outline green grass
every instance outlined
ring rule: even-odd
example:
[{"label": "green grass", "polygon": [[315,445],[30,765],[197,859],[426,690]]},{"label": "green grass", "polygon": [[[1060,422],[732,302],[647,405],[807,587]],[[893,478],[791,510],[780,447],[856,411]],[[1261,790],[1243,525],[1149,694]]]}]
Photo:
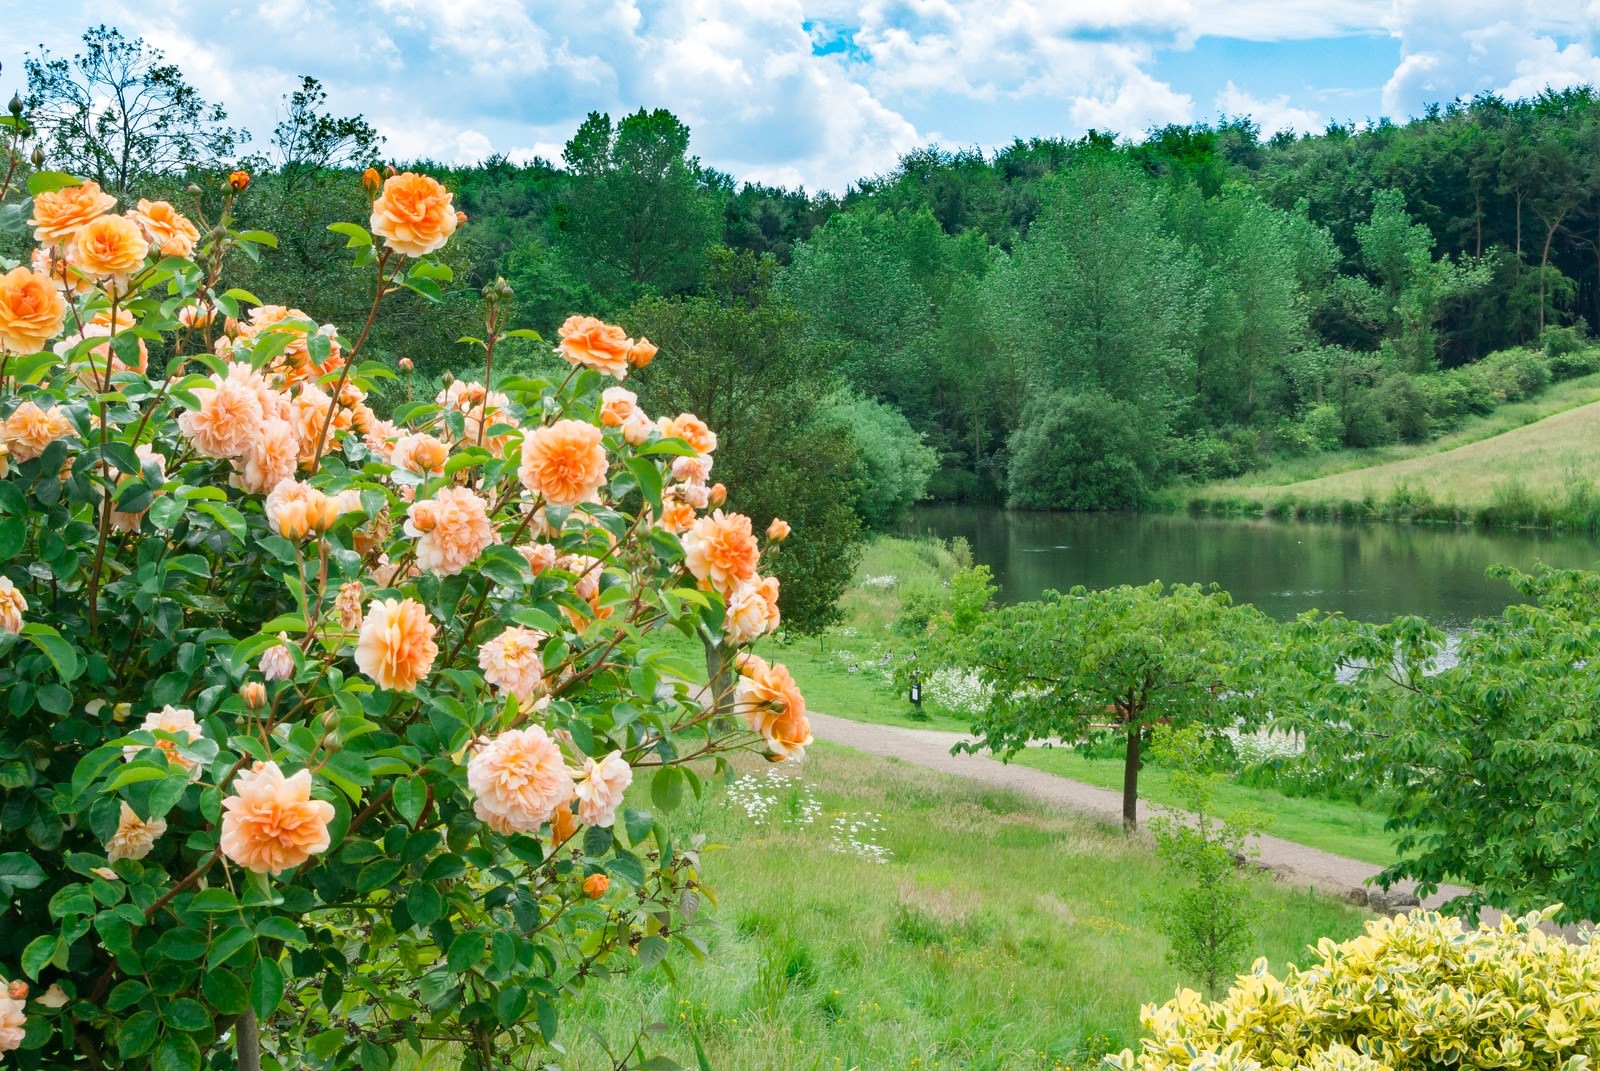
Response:
[{"label": "green grass", "polygon": [[[625,1047],[642,1026],[659,1022],[666,1028],[646,1050],[694,1067],[697,1037],[715,1071],[782,1068],[1039,1069],[1091,1066],[1099,1055],[1136,1042],[1139,1005],[1167,998],[1184,980],[1165,962],[1166,940],[1155,932],[1169,882],[1146,846],[1104,826],[945,775],[820,744],[795,771],[806,785],[777,787],[775,813],[797,815],[809,790],[822,810],[809,827],[785,820],[756,826],[718,789],[673,817],[678,829],[701,827],[725,847],[706,855],[704,876],[721,906],[710,915],[708,962],[674,961],[676,981],[659,972],[606,982],[590,990],[562,1031],[570,1068],[609,1068],[590,1028]],[[1281,967],[1322,936],[1345,937],[1358,931],[1364,915],[1326,897],[1263,880],[1251,894],[1257,933],[1252,951]],[[877,814],[879,831],[864,838],[888,850],[882,864],[830,847],[832,823]]]},{"label": "green grass", "polygon": [[[1378,470],[1451,452],[1468,445],[1502,436],[1546,419],[1600,401],[1600,373],[1554,384],[1535,398],[1502,406],[1487,415],[1470,417],[1457,428],[1426,443],[1343,450],[1278,462],[1231,480],[1220,481],[1195,490],[1197,494],[1215,498],[1236,495],[1266,496],[1293,487],[1349,475],[1353,478],[1334,485],[1343,488],[1360,485],[1354,473],[1378,474]],[[1414,464],[1399,471],[1412,473],[1426,466]]]},{"label": "green grass", "polygon": [[[1225,781],[1216,786],[1214,796],[1219,812],[1247,811],[1267,817],[1271,823],[1264,831],[1272,836],[1385,867],[1396,860],[1394,837],[1383,830],[1384,815],[1352,803],[1313,797],[1292,796],[1275,790]],[[1030,748],[1012,759],[1019,764],[1104,788],[1121,790],[1123,769],[1122,759],[1093,758],[1065,748]],[[1141,798],[1157,805],[1175,807],[1181,805],[1169,770],[1148,764],[1141,770],[1139,784]]]}]

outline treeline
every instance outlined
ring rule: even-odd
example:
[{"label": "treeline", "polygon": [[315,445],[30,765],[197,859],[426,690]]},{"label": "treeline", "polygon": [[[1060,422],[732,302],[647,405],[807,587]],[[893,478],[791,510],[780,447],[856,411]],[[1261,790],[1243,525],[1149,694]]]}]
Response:
[{"label": "treeline", "polygon": [[[1518,101],[1481,97],[1401,125],[1333,126],[1319,136],[1263,138],[1248,119],[1156,129],[1137,145],[1100,132],[1078,139],[1019,139],[994,152],[922,150],[838,196],[738,182],[694,157],[688,127],[664,110],[587,117],[556,161],[495,158],[467,167],[411,162],[448,182],[471,221],[448,253],[457,279],[440,307],[406,294],[373,347],[415,361],[419,391],[467,359],[455,340],[476,330],[475,289],[504,276],[516,294],[517,320],[548,334],[574,309],[598,313],[648,335],[673,357],[638,378],[642,402],[654,408],[691,407],[730,429],[719,460],[737,487],[781,486],[784,502],[811,495],[815,525],[849,541],[860,526],[886,527],[924,493],[1042,508],[1136,507],[1162,482],[1233,475],[1276,455],[1425,438],[1458,419],[1595,367],[1583,340],[1600,320],[1600,103],[1588,87]],[[248,272],[252,292],[317,294],[313,317],[349,326],[369,297],[334,268],[342,240],[324,226],[362,214],[361,167],[383,162],[382,140],[362,118],[331,115],[314,79],[286,98],[273,136],[248,141],[153,48],[99,27],[76,58],[31,57],[23,121],[35,124],[44,165],[91,177],[126,200],[149,194],[184,201],[189,180],[235,165],[248,142],[255,184],[239,206],[242,221],[284,238]],[[545,348],[528,342],[496,368],[527,371],[546,359]],[[127,123],[106,100],[155,111]],[[118,80],[145,93],[105,93]],[[825,601],[843,580],[817,584]]]}]

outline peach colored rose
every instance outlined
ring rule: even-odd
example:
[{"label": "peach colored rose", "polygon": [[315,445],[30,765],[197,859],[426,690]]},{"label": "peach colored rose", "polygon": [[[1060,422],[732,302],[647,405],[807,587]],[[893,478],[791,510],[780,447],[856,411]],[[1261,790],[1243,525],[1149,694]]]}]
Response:
[{"label": "peach colored rose", "polygon": [[449,449],[441,440],[428,433],[412,433],[402,435],[395,441],[389,460],[393,466],[421,475],[441,474],[448,457]]},{"label": "peach colored rose", "polygon": [[624,423],[622,427],[624,439],[631,445],[638,446],[647,442],[656,427],[641,410],[636,409]]},{"label": "peach colored rose", "polygon": [[128,217],[140,227],[152,245],[156,246],[161,255],[186,258],[190,256],[200,236],[194,224],[175,209],[169,202],[140,199],[135,209],[128,213]]},{"label": "peach colored rose", "polygon": [[[315,455],[320,440],[324,453],[330,450],[340,428],[340,415],[344,416],[344,424],[348,426],[348,413],[337,409],[333,398],[312,383],[303,382],[291,401],[292,412],[290,422],[295,430],[299,444],[300,462],[308,466]],[[329,411],[333,410],[333,418],[330,424]]]},{"label": "peach colored rose", "polygon": [[578,777],[575,791],[578,802],[578,818],[584,825],[610,828],[614,823],[615,815],[633,778],[633,770],[622,757],[620,750],[614,750],[599,761],[587,756]]},{"label": "peach colored rose", "polygon": [[621,327],[608,324],[592,316],[571,316],[558,329],[559,342],[557,353],[571,365],[591,368],[622,380],[629,370],[628,355],[634,344]]},{"label": "peach colored rose", "polygon": [[320,500],[325,497],[319,490],[293,479],[286,479],[279,482],[268,495],[263,505],[271,529],[283,538],[297,542],[311,533],[321,509]]},{"label": "peach colored rose", "polygon": [[295,672],[295,662],[286,633],[280,632],[278,636],[279,643],[265,650],[262,654],[258,663],[258,670],[267,682],[291,679]]},{"label": "peach colored rose", "polygon": [[724,504],[727,497],[727,493],[725,485],[719,482],[712,485],[709,490],[708,503],[713,507],[717,507]]},{"label": "peach colored rose", "polygon": [[702,455],[712,454],[717,447],[717,436],[699,417],[689,413],[683,413],[674,419],[662,418],[659,427],[664,437],[674,437],[682,440]]},{"label": "peach colored rose", "polygon": [[215,375],[211,377],[212,386],[195,388],[192,392],[201,404],[200,409],[184,411],[178,418],[179,428],[199,453],[212,458],[234,458],[240,456],[260,438],[264,419],[262,392],[268,389],[259,374],[243,364],[230,365],[226,377]]},{"label": "peach colored rose", "polygon": [[602,391],[600,417],[603,426],[618,428],[623,427],[637,411],[637,396],[632,392],[619,386],[613,386]]},{"label": "peach colored rose", "polygon": [[778,580],[773,576],[739,584],[728,597],[724,627],[724,638],[736,645],[746,644],[777,629],[781,619],[778,606]]},{"label": "peach colored rose", "polygon": [[371,232],[383,238],[390,248],[406,256],[419,257],[441,248],[455,231],[458,222],[452,203],[452,194],[436,180],[428,176],[408,172],[387,178],[380,194],[373,203],[370,221]]},{"label": "peach colored rose", "polygon": [[409,598],[377,600],[369,607],[360,631],[355,654],[357,664],[361,671],[382,687],[399,691],[411,691],[430,671],[439,650],[434,640],[437,630],[422,604]]},{"label": "peach colored rose", "polygon": [[68,241],[83,227],[96,218],[112,210],[116,204],[115,198],[102,192],[97,183],[89,181],[80,185],[39,194],[33,200],[33,215],[27,222],[35,227],[34,237],[37,242],[48,244],[59,244]]},{"label": "peach colored rose", "polygon": [[557,563],[558,568],[568,571],[575,576],[574,593],[583,600],[593,600],[599,595],[601,574],[600,560],[591,556],[579,554],[569,554],[559,557]]},{"label": "peach colored rose", "polygon": [[241,685],[239,692],[240,697],[249,710],[258,711],[266,706],[267,694],[264,683],[259,681],[251,681]]},{"label": "peach colored rose", "polygon": [[[146,731],[164,733],[188,744],[201,739],[202,733],[192,710],[168,705],[159,710],[148,713],[139,728]],[[163,752],[170,765],[189,771],[191,779],[197,779],[202,772],[197,762],[179,751],[179,742],[158,737],[152,746]],[[146,749],[147,745],[131,744],[123,747],[124,761],[132,761]]]},{"label": "peach colored rose", "polygon": [[552,843],[559,846],[576,834],[579,828],[577,820],[570,806],[557,807],[550,820]]},{"label": "peach colored rose", "polygon": [[759,549],[752,533],[751,520],[744,515],[717,510],[713,514],[699,519],[682,538],[687,569],[705,586],[726,596],[740,583],[754,578],[759,560]]},{"label": "peach colored rose", "polygon": [[609,888],[609,879],[606,874],[597,872],[585,878],[582,885],[585,896],[591,899],[598,899],[604,896]]},{"label": "peach colored rose", "polygon": [[124,801],[121,806],[118,828],[107,844],[107,859],[112,862],[124,859],[140,860],[146,857],[153,848],[154,842],[166,832],[167,824],[163,818],[153,818],[147,821],[140,819],[138,814]]},{"label": "peach colored rose", "polygon": [[791,531],[790,525],[784,519],[774,517],[766,531],[767,539],[776,542],[780,542],[788,538]]},{"label": "peach colored rose", "polygon": [[778,758],[801,758],[812,737],[804,699],[788,670],[780,663],[769,664],[757,656],[747,654],[741,659],[734,701],[745,708],[745,716],[752,729],[762,735],[770,752]]},{"label": "peach colored rose", "polygon": [[710,456],[698,456],[696,457],[676,457],[673,461],[671,471],[672,479],[682,482],[704,484],[708,478],[714,461]]},{"label": "peach colored rose", "polygon": [[93,283],[81,274],[72,270],[66,257],[50,247],[38,246],[31,253],[31,266],[35,272],[50,279],[65,297],[80,295],[93,288]]},{"label": "peach colored rose", "polygon": [[663,499],[661,515],[655,523],[660,527],[675,534],[681,535],[686,532],[695,524],[696,518],[695,508],[687,501],[675,495],[665,495]]},{"label": "peach colored rose", "polygon": [[533,699],[543,679],[543,665],[539,646],[546,637],[542,632],[522,627],[509,627],[481,647],[478,660],[486,681],[504,694],[514,695],[525,708]]},{"label": "peach colored rose", "polygon": [[184,326],[194,330],[202,329],[214,321],[216,313],[215,307],[208,304],[186,304],[177,311],[177,318]]},{"label": "peach colored rose", "polygon": [[59,287],[50,277],[20,266],[0,275],[0,348],[19,354],[29,354],[41,351],[48,341],[60,333],[65,321],[67,306]]},{"label": "peach colored rose", "polygon": [[46,411],[30,400],[21,403],[5,421],[3,432],[11,457],[20,462],[32,460],[40,456],[51,443],[73,432],[73,427],[62,408],[57,406]]},{"label": "peach colored rose", "polygon": [[264,762],[236,776],[232,795],[224,799],[220,848],[227,857],[252,872],[275,875],[306,862],[311,857],[326,851],[330,844],[328,828],[336,813],[332,804],[311,798],[312,776],[306,769],[286,778],[275,762]]},{"label": "peach colored rose", "polygon": [[128,275],[142,267],[150,246],[139,226],[124,216],[101,216],[86,224],[75,233],[69,253],[69,258],[73,267],[91,277],[102,278]]},{"label": "peach colored rose", "polygon": [[563,419],[551,425],[534,429],[525,435],[519,474],[522,483],[530,491],[542,495],[547,503],[569,507],[581,502],[598,500],[598,492],[605,483],[608,465],[600,428],[577,420]]},{"label": "peach colored rose", "polygon": [[436,492],[433,498],[414,503],[408,508],[404,532],[417,540],[416,561],[423,570],[443,576],[457,575],[476,560],[495,539],[485,501],[469,489],[458,487],[447,487]]},{"label": "peach colored rose", "polygon": [[[118,352],[111,342],[112,328],[105,323],[91,322],[78,333],[65,338],[53,347],[54,352],[68,358],[80,344],[90,339],[102,339],[78,353],[77,357],[85,362],[79,371],[79,381],[88,389],[96,392],[107,382],[109,374],[132,372],[144,374],[148,366],[148,350],[144,339],[135,339],[136,363],[129,365]],[[124,330],[119,324],[118,331]]]},{"label": "peach colored rose", "polygon": [[259,434],[238,458],[233,459],[234,474],[229,478],[232,485],[252,494],[267,494],[281,482],[292,480],[297,470],[300,449],[299,440],[292,425],[283,419],[269,418],[262,422]]},{"label": "peach colored rose", "polygon": [[19,634],[23,626],[23,616],[28,610],[27,600],[8,577],[0,576],[0,629],[14,635]]},{"label": "peach colored rose", "polygon": [[353,631],[359,629],[363,621],[362,604],[365,595],[363,585],[358,581],[350,581],[341,585],[335,599],[334,612],[342,627]]},{"label": "peach colored rose", "polygon": [[528,563],[532,575],[536,576],[555,565],[557,558],[557,550],[553,545],[544,543],[527,543],[515,548]]},{"label": "peach colored rose", "polygon": [[17,1050],[21,1046],[25,1036],[26,1019],[24,1001],[8,996],[0,996],[0,1053]]},{"label": "peach colored rose", "polygon": [[407,561],[403,571],[401,563],[391,562],[387,555],[381,555],[372,568],[373,579],[380,588],[390,588],[403,581],[421,575],[414,561]]},{"label": "peach colored rose", "polygon": [[694,509],[701,510],[707,507],[710,502],[710,490],[704,483],[698,482],[679,484],[673,488],[675,494],[680,497]]},{"label": "peach colored rose", "polygon": [[40,997],[36,998],[36,1003],[52,1010],[58,1009],[65,1006],[70,999],[58,983],[52,983]]},{"label": "peach colored rose", "polygon": [[658,352],[658,348],[646,338],[641,336],[630,349],[627,356],[628,365],[636,369],[641,369],[649,365]]},{"label": "peach colored rose", "polygon": [[575,786],[557,745],[541,726],[532,726],[525,729],[506,730],[478,752],[468,763],[468,785],[475,796],[474,813],[498,832],[534,833],[574,798]]}]

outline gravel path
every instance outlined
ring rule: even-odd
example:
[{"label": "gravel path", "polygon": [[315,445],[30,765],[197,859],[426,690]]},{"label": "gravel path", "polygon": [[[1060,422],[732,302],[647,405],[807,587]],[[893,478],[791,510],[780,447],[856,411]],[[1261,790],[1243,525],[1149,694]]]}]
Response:
[{"label": "gravel path", "polygon": [[[808,713],[816,739],[955,775],[993,787],[1013,790],[1114,825],[1122,823],[1121,793],[981,755],[951,754],[952,746],[968,737],[960,733],[858,722],[814,712]],[[1339,897],[1354,900],[1368,892],[1367,881],[1381,871],[1379,867],[1270,836],[1253,837],[1259,863],[1284,880],[1314,887]],[[1456,886],[1445,886],[1423,901],[1424,906],[1435,907],[1469,890]],[[1497,920],[1498,912],[1484,911],[1484,920]],[[1409,884],[1395,886],[1391,893],[1412,890]],[[1141,824],[1148,813],[1144,801],[1140,801]],[[1385,907],[1380,900],[1372,906]]]}]

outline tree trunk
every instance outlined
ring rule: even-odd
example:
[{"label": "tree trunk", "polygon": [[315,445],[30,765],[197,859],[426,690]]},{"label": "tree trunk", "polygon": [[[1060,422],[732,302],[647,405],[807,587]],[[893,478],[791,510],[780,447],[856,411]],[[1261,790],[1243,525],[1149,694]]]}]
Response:
[{"label": "tree trunk", "polygon": [[1130,720],[1127,724],[1126,751],[1123,784],[1123,823],[1125,832],[1130,833],[1135,832],[1137,827],[1138,775],[1140,762],[1141,722],[1137,720]]},{"label": "tree trunk", "polygon": [[1522,254],[1522,216],[1521,212],[1523,195],[1519,188],[1516,192],[1515,203],[1516,226],[1515,233],[1515,252],[1520,261]]},{"label": "tree trunk", "polygon": [[1541,255],[1539,283],[1539,298],[1538,337],[1542,338],[1546,317],[1546,281],[1545,274],[1549,259],[1549,255],[1554,235],[1563,221],[1566,213],[1562,212],[1556,216],[1553,224],[1548,227]]}]

